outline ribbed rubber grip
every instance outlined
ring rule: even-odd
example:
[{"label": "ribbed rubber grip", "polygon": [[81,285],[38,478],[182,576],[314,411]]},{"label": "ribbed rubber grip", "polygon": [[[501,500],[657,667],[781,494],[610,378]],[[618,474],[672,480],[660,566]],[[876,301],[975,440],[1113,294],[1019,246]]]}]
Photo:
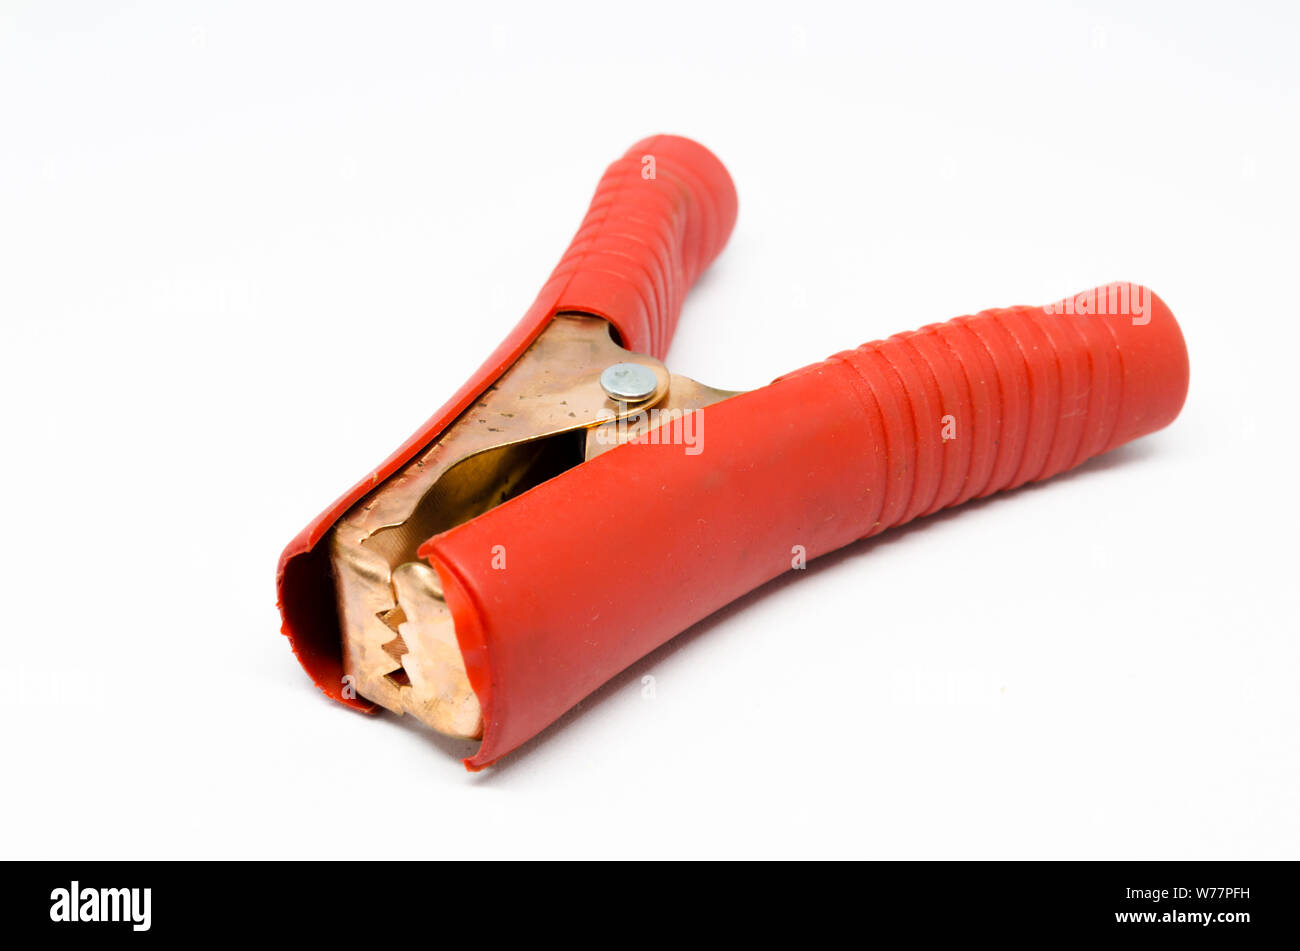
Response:
[{"label": "ribbed rubber grip", "polygon": [[614,323],[628,348],[663,358],[671,340],[687,291],[723,248],[736,222],[737,194],[725,167],[707,148],[687,138],[659,134],[636,143],[608,168],[598,185],[588,211],[571,244],[539,295],[539,299],[556,298],[550,312],[579,311],[596,314]]},{"label": "ribbed rubber grip", "polygon": [[[654,439],[616,447],[433,539],[420,548],[441,576],[469,676],[485,712],[485,739],[467,765],[478,769],[523,743],[613,675],[701,619],[758,586],[824,553],[936,509],[1058,472],[1174,420],[1187,393],[1188,363],[1181,332],[1165,304],[1144,288],[1126,288],[1138,297],[1132,313],[1093,315],[1113,291],[1108,286],[1071,299],[1067,306],[990,311],[872,343],[790,374],[767,386],[696,411],[688,433],[682,421],[660,426]],[[811,620],[799,643],[808,651],[824,650],[832,640]],[[507,553],[508,565],[500,571],[491,563],[494,550]]]},{"label": "ribbed rubber grip", "polygon": [[1050,307],[1017,307],[988,311],[898,335],[831,357],[829,386],[849,386],[863,401],[863,420],[879,453],[879,510],[866,534],[875,533],[945,507],[1058,474],[1116,446],[1166,425],[1178,414],[1187,388],[1187,358],[1180,331],[1165,305],[1148,288],[1115,283]]}]

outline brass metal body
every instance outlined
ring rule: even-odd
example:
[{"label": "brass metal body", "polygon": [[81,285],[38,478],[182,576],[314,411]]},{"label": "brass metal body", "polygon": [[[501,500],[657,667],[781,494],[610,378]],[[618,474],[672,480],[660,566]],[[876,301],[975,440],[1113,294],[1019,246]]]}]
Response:
[{"label": "brass metal body", "polygon": [[[653,423],[645,411],[654,408],[670,418],[735,395],[669,373],[660,360],[626,351],[614,341],[608,322],[588,314],[558,314],[521,357],[429,446],[355,505],[331,530],[329,542],[343,641],[344,672],[351,677],[357,693],[397,714],[409,713],[437,731],[461,738],[479,738],[482,728],[481,706],[469,683],[438,575],[415,552],[427,538],[465,522],[563,471],[646,431]],[[653,370],[658,386],[650,396],[634,405],[610,400],[599,381],[606,366],[631,360]]]}]

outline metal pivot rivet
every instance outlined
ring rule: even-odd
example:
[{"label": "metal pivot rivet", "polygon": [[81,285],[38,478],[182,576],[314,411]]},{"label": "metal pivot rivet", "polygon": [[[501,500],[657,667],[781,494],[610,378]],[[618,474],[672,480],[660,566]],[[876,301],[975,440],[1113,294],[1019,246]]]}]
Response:
[{"label": "metal pivot rivet", "polygon": [[600,376],[600,384],[608,396],[613,400],[625,402],[638,402],[649,398],[654,394],[658,386],[657,377],[651,369],[640,364],[624,362],[611,365],[604,369]]}]

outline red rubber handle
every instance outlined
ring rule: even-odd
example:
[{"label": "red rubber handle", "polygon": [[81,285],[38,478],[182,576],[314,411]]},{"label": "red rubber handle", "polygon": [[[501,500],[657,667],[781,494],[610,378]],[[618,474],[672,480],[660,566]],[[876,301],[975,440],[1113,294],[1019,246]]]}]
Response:
[{"label": "red rubber handle", "polygon": [[685,294],[704,268],[719,254],[734,227],[737,211],[736,189],[723,165],[708,149],[686,138],[659,134],[636,143],[605,172],[572,243],[521,321],[464,385],[397,450],[312,521],[284,548],[277,571],[277,600],[293,650],[321,690],[334,699],[362,710],[374,709],[369,702],[343,689],[340,635],[327,550],[318,543],[343,513],[430,443],[526,350],[555,314],[567,311],[589,312],[611,320],[629,349],[663,358],[675,328]]},{"label": "red rubber handle", "polygon": [[538,298],[557,293],[550,312],[579,311],[601,316],[615,324],[628,348],[663,358],[671,340],[686,293],[706,267],[719,255],[734,226],[738,210],[736,190],[724,166],[709,150],[688,138],[659,134],[636,143],[605,171],[581,227]]},{"label": "red rubber handle", "polygon": [[[872,343],[785,376],[768,386],[697,411],[693,428],[660,426],[658,440],[620,446],[428,542],[422,550],[441,575],[463,653],[485,716],[484,741],[467,766],[479,769],[525,742],[610,677],[703,617],[801,562],[940,508],[1052,475],[1173,421],[1185,398],[1189,370],[1182,334],[1165,304],[1144,289],[1114,284],[1056,307],[995,310]],[[1127,313],[1114,314],[1122,289]],[[504,571],[491,559],[504,550]],[[1102,307],[1112,316],[1084,316]]]}]

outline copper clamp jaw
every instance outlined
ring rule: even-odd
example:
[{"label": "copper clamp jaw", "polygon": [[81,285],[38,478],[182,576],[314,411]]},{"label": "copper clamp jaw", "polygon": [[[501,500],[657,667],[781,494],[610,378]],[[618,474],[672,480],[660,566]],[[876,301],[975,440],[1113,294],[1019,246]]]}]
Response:
[{"label": "copper clamp jaw", "polygon": [[659,359],[621,348],[608,321],[587,314],[563,313],[556,316],[517,361],[433,443],[377,487],[335,524],[328,537],[343,642],[343,670],[359,695],[395,713],[410,714],[444,735],[473,739],[482,736],[482,710],[468,678],[439,576],[416,552],[427,539],[467,521],[566,470],[697,409],[734,395],[670,373]]}]

